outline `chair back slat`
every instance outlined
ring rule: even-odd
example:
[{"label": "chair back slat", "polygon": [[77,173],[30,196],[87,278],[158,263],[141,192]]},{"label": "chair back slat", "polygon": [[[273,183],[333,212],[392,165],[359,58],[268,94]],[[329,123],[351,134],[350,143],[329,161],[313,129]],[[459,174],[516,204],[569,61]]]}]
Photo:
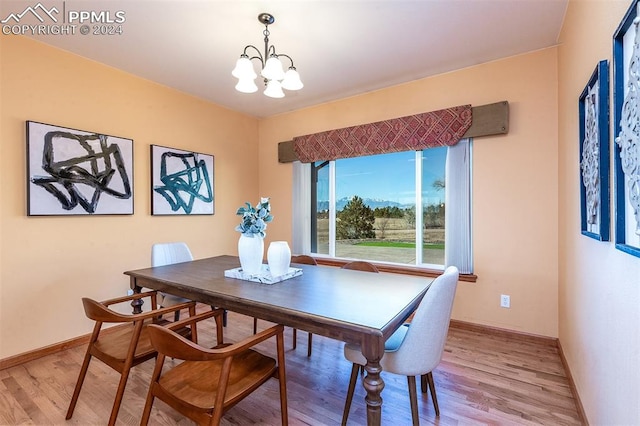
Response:
[{"label": "chair back slat", "polygon": [[370,262],[362,261],[352,261],[342,266],[342,269],[357,270],[361,271],[378,273],[379,271],[377,267]]},{"label": "chair back slat", "polygon": [[111,310],[101,303],[89,298],[82,298],[82,301],[85,313],[88,318],[97,322],[110,323],[130,322],[134,320],[133,316],[120,314]]},{"label": "chair back slat", "polygon": [[147,330],[153,346],[158,352],[174,359],[196,361],[203,361],[215,358],[201,347],[179,335],[164,327],[156,325],[148,325]]},{"label": "chair back slat", "polygon": [[293,255],[291,258],[291,263],[305,264],[310,265],[317,265],[317,263],[315,259],[311,256],[307,255]]}]

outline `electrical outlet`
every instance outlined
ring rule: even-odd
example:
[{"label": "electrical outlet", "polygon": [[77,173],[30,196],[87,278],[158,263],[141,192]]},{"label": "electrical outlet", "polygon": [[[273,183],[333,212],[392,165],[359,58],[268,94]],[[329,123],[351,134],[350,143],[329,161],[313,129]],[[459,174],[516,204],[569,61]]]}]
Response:
[{"label": "electrical outlet", "polygon": [[510,308],[510,296],[508,295],[504,295],[504,294],[500,296],[500,306],[504,308]]}]

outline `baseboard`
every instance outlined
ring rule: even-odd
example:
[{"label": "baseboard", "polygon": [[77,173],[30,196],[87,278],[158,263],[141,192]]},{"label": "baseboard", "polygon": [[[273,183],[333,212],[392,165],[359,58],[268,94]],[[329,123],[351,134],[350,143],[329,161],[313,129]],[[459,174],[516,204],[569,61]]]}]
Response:
[{"label": "baseboard", "polygon": [[[75,347],[88,344],[91,334],[87,334],[82,336],[71,339],[44,347],[12,356],[4,359],[0,359],[0,371],[9,368],[53,354]],[[115,326],[101,331],[101,333],[110,333],[120,326]]]},{"label": "baseboard", "polygon": [[450,323],[450,327],[460,329],[479,332],[484,334],[507,337],[513,339],[541,344],[547,346],[558,347],[558,339],[550,337],[516,331],[491,326],[476,324],[458,320],[451,319]]},{"label": "baseboard", "polygon": [[569,383],[570,388],[576,402],[576,406],[582,422],[585,425],[589,425],[586,414],[574,381],[572,377],[571,371],[568,364],[563,351],[560,341],[558,339],[558,349],[561,360]]},{"label": "baseboard", "polygon": [[581,418],[581,423],[588,426],[587,417],[574,381],[572,377],[570,368],[564,355],[559,339],[550,337],[521,332],[484,325],[481,325],[453,319],[450,322],[450,327],[453,328],[478,332],[483,334],[507,337],[510,339],[524,341],[551,346],[557,348],[569,384],[570,390],[576,402],[576,407]]}]

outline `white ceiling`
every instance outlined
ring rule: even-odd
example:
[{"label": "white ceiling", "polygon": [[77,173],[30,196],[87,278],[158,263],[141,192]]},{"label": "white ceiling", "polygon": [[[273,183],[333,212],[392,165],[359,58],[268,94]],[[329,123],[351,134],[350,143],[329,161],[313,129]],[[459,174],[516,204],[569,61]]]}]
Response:
[{"label": "white ceiling", "polygon": [[[258,117],[265,117],[367,92],[397,84],[556,45],[568,0],[390,0],[383,1],[345,0],[250,1],[246,0],[125,0],[59,1],[39,0],[46,8],[54,6],[66,11],[110,11],[112,18],[117,11],[124,11],[126,20],[122,25],[123,35],[100,36],[89,34],[34,36],[39,40],[77,54],[241,112]],[[299,92],[286,92],[286,98],[272,100],[261,93],[245,94],[234,91],[236,80],[230,73],[245,46],[251,43],[263,51],[263,25],[256,20],[260,12],[270,12],[277,20],[270,28],[270,40],[277,50],[292,57],[305,85]],[[37,4],[38,0],[24,1],[1,0],[1,19]]]}]

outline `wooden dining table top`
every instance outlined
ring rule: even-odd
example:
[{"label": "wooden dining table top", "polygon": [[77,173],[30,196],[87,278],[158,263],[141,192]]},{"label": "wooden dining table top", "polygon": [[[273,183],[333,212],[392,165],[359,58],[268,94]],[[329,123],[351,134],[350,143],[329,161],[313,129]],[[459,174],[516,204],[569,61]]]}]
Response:
[{"label": "wooden dining table top", "polygon": [[278,323],[349,342],[360,343],[363,334],[378,336],[385,340],[405,321],[416,308],[433,279],[429,278],[385,273],[374,273],[350,270],[327,266],[292,264],[292,267],[303,269],[301,275],[273,284],[266,284],[225,277],[224,271],[241,266],[236,256],[224,255],[187,262],[124,272],[132,279],[132,287],[146,287]]},{"label": "wooden dining table top", "polygon": [[[132,290],[139,292],[145,287],[292,327],[346,342],[359,344],[367,362],[364,367],[366,374],[362,383],[366,391],[367,421],[368,426],[379,426],[381,422],[382,392],[384,383],[380,361],[384,354],[384,342],[398,329],[418,306],[433,279],[388,273],[376,273],[343,269],[337,267],[296,264],[291,266],[302,269],[302,274],[274,284],[268,284],[225,277],[225,271],[239,267],[240,263],[237,257],[225,255],[203,259],[124,272],[130,277]],[[142,307],[134,304],[134,313]]]}]

